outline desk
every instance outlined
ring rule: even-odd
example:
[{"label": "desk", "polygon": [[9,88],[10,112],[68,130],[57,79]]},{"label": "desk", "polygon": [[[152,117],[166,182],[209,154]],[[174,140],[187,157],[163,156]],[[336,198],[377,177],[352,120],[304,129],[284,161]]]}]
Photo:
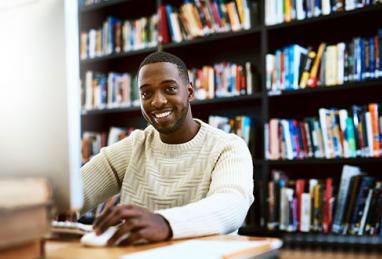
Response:
[{"label": "desk", "polygon": [[[120,247],[96,248],[89,248],[81,245],[78,240],[72,241],[58,241],[48,240],[45,245],[46,257],[48,259],[65,259],[69,258],[84,259],[92,258],[96,259],[113,258],[118,258],[119,256],[150,249],[162,247],[168,245],[177,243],[185,240],[172,241],[150,244],[134,246]],[[295,249],[280,249],[279,258],[284,259],[304,259],[308,258],[313,259],[334,258],[338,259],[343,258],[367,258],[374,259],[381,258],[381,254],[376,253],[370,254],[355,251],[341,252],[336,252],[325,250]],[[204,237],[200,239],[213,240],[265,240],[263,238],[229,235],[224,235],[220,236],[214,236]],[[267,239],[271,240],[271,238],[265,238],[267,241]]]},{"label": "desk", "polygon": [[[78,240],[72,241],[60,241],[48,240],[46,242],[45,249],[46,259],[65,259],[69,258],[84,259],[93,258],[91,259],[117,258],[122,255],[125,255],[130,253],[142,251],[154,248],[157,248],[180,242],[186,240],[181,240],[162,242],[150,244],[140,245],[121,247],[111,247],[103,248],[85,247],[80,244]],[[217,236],[210,236],[197,239],[212,240],[274,240],[271,238],[264,238],[250,237],[234,235],[221,235]],[[261,249],[259,247],[259,253],[267,250],[270,248],[265,247]]]}]

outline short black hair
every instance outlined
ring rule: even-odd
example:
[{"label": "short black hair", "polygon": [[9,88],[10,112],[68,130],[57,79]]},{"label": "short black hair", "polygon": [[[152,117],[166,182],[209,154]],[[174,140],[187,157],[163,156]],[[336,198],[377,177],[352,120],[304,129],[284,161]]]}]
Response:
[{"label": "short black hair", "polygon": [[141,63],[139,67],[138,73],[144,65],[156,63],[161,62],[166,62],[171,63],[176,65],[180,76],[186,85],[187,84],[189,83],[189,79],[188,72],[187,68],[184,62],[178,57],[170,53],[162,51],[158,51],[153,53],[152,53],[145,58]]}]

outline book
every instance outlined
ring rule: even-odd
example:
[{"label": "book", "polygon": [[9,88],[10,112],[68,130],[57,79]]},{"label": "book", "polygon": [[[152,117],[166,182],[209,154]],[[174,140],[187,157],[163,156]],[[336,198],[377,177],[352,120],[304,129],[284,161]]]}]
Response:
[{"label": "book", "polygon": [[319,46],[317,53],[317,54],[313,63],[312,67],[310,71],[309,78],[307,82],[308,87],[315,88],[313,87],[317,87],[318,83],[318,71],[322,57],[326,47],[326,43],[321,43]]},{"label": "book", "polygon": [[0,226],[0,249],[11,247],[42,239],[49,232],[50,218],[49,207],[52,201],[52,192],[50,184],[46,179],[40,178],[9,178],[0,180],[0,187],[1,191],[0,202],[0,213],[1,217]]},{"label": "book", "polygon": [[332,232],[337,233],[341,233],[343,229],[343,222],[346,204],[347,197],[349,194],[349,188],[352,175],[353,176],[360,174],[360,168],[358,167],[348,165],[344,165],[342,171],[341,179],[339,189],[337,196],[337,205],[333,221]]},{"label": "book", "polygon": [[311,69],[313,64],[313,60],[314,60],[316,56],[316,52],[310,49],[308,49],[308,55],[306,60],[304,64],[302,64],[303,68],[303,71],[301,75],[300,81],[299,85],[301,89],[306,88],[310,74]]},{"label": "book", "polygon": [[47,205],[51,202],[52,196],[52,190],[50,185],[48,181],[44,178],[2,178],[0,181],[0,188],[1,192],[0,199],[0,205],[2,209],[9,209],[26,206],[33,205]]}]

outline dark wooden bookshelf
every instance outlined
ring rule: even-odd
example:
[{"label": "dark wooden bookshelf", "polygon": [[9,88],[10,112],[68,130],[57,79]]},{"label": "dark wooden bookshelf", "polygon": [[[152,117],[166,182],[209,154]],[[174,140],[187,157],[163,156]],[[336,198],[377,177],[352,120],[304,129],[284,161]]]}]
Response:
[{"label": "dark wooden bookshelf", "polygon": [[358,157],[356,158],[348,158],[326,159],[325,158],[319,159],[313,158],[294,160],[265,160],[264,163],[268,163],[271,166],[294,165],[309,165],[313,166],[315,165],[336,164],[359,164],[359,165],[371,163],[376,164],[382,164],[382,158],[366,157]]},{"label": "dark wooden bookshelf", "polygon": [[354,90],[359,90],[370,91],[372,87],[382,92],[382,79],[377,79],[375,80],[360,81],[354,82],[350,82],[340,85],[326,86],[324,85],[313,88],[309,88],[293,90],[282,91],[274,92],[268,92],[268,98],[273,99],[284,98],[288,98],[289,96],[300,95],[298,96],[307,95],[317,95],[321,93],[341,94],[341,91],[350,92]]},{"label": "dark wooden bookshelf", "polygon": [[271,31],[275,30],[284,29],[292,29],[295,27],[307,25],[315,23],[320,23],[326,21],[333,22],[338,22],[339,20],[349,18],[354,19],[367,15],[379,15],[382,11],[382,3],[371,5],[361,8],[359,8],[347,11],[341,11],[332,13],[328,15],[323,15],[315,17],[305,19],[301,20],[295,20],[290,22],[271,25],[267,26],[267,30]]},{"label": "dark wooden bookshelf", "polygon": [[120,4],[128,2],[134,0],[110,0],[106,1],[104,0],[100,2],[99,3],[81,6],[80,5],[79,10],[82,15],[86,15],[86,13],[87,13],[104,9],[104,8],[112,6],[116,6]]},{"label": "dark wooden bookshelf", "polygon": [[92,58],[81,60],[81,65],[85,66],[90,64],[103,62],[108,61],[115,61],[116,59],[120,59],[129,58],[133,56],[142,55],[147,55],[152,52],[156,51],[158,49],[155,47],[149,47],[151,48],[146,48],[128,51],[129,52],[124,52],[116,53],[108,55]]},{"label": "dark wooden bookshelf", "polygon": [[257,27],[247,30],[242,30],[235,32],[229,31],[231,32],[225,32],[213,33],[208,35],[204,37],[201,37],[190,40],[183,41],[179,43],[171,43],[165,44],[162,46],[164,51],[165,50],[170,50],[174,48],[184,47],[197,44],[203,44],[211,42],[214,43],[219,44],[219,41],[224,40],[233,39],[231,38],[238,39],[239,37],[248,36],[255,36],[260,37],[261,26],[257,26]]},{"label": "dark wooden bookshelf", "polygon": [[[191,102],[193,116],[206,120],[210,114],[226,116],[247,115],[253,119],[254,137],[254,146],[249,147],[253,157],[255,192],[256,199],[247,216],[248,234],[269,233],[266,226],[267,184],[272,169],[292,169],[297,171],[296,175],[307,178],[321,174],[328,175],[333,173],[338,178],[341,173],[340,169],[345,164],[356,165],[382,178],[379,172],[382,164],[382,158],[360,158],[281,160],[266,160],[264,153],[264,124],[273,117],[298,118],[310,116],[318,116],[318,109],[322,107],[347,108],[354,104],[362,105],[374,102],[382,103],[382,79],[346,83],[342,85],[325,86],[273,93],[267,92],[265,76],[266,72],[265,55],[293,43],[316,48],[322,41],[331,44],[350,40],[355,37],[375,35],[378,28],[382,28],[382,3],[348,11],[338,12],[323,16],[269,26],[264,25],[265,0],[258,0],[256,26],[248,30],[218,33],[177,43],[160,44],[156,47],[120,53],[81,61],[80,65],[82,76],[86,70],[125,72],[134,72],[143,58],[148,54],[157,50],[164,50],[181,57],[190,68],[226,61],[242,64],[247,61],[252,62],[253,82],[253,95],[219,98],[204,100],[195,100]],[[105,131],[111,126],[145,126],[139,106],[118,108],[82,111],[82,130]],[[169,3],[178,7],[185,1],[181,0],[124,0],[111,0],[94,5],[80,7],[80,20],[85,24],[78,31],[89,30],[89,24],[100,24],[106,15],[120,14],[126,6],[134,8],[134,19],[147,14],[147,10],[141,10],[142,2],[147,1],[151,6]],[[274,235],[281,236],[281,231],[276,231]],[[102,13],[99,17],[93,13]],[[98,20],[89,22],[89,18]]]}]

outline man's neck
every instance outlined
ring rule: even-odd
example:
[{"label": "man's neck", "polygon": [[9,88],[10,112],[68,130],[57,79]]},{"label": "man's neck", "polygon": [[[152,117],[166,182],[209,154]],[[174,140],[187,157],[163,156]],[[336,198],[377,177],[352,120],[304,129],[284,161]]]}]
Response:
[{"label": "man's neck", "polygon": [[191,119],[190,123],[184,123],[184,126],[183,126],[177,130],[177,131],[170,134],[160,134],[161,141],[167,144],[180,144],[185,143],[191,140],[195,137],[199,130],[201,126],[200,123],[191,118]]}]

